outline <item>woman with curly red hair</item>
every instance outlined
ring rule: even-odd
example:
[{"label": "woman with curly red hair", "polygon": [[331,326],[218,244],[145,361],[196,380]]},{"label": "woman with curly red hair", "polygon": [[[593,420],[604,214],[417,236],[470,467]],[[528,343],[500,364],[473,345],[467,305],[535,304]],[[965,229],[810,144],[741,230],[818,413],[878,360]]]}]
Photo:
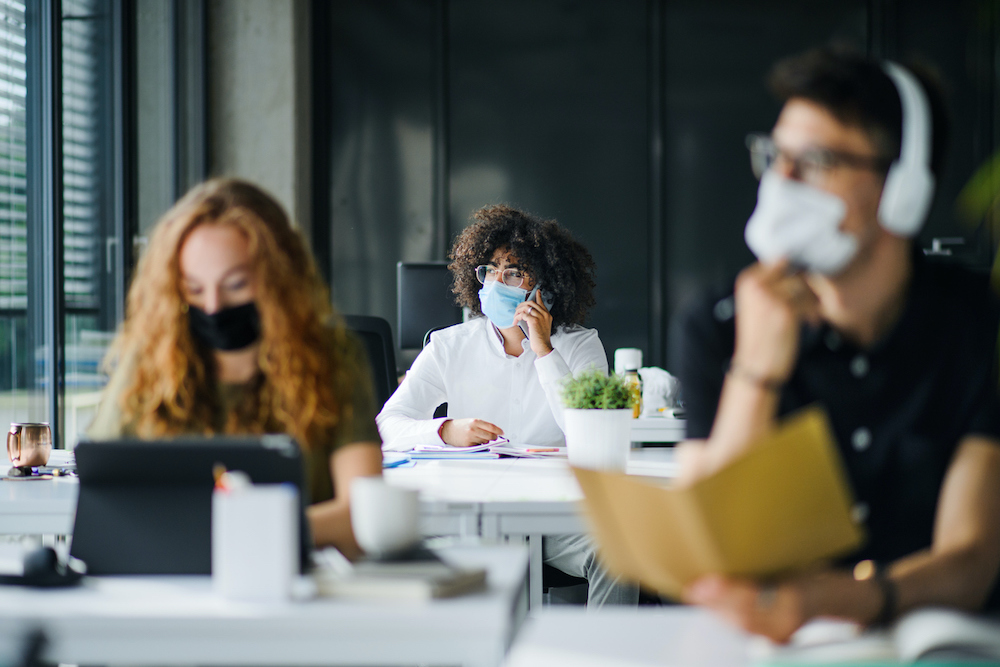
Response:
[{"label": "woman with curly red hair", "polygon": [[[608,372],[606,353],[596,331],[581,326],[594,302],[594,262],[587,250],[553,220],[543,220],[508,206],[496,205],[475,211],[472,222],[455,241],[449,266],[458,303],[479,317],[434,333],[376,419],[387,448],[407,449],[419,444],[442,443],[463,447],[488,442],[503,436],[515,443],[562,446],[564,442],[560,381],[570,374],[591,367]],[[588,605],[637,604],[639,590],[610,576],[596,560],[593,544],[587,535],[548,536],[542,543],[545,562],[570,574],[588,578]],[[436,406],[448,402],[448,417],[433,419]]]},{"label": "woman with curly red hair", "polygon": [[152,439],[183,434],[286,433],[295,437],[303,449],[312,503],[307,512],[316,544],[332,544],[351,556],[359,552],[350,527],[348,489],[353,477],[381,474],[381,456],[369,380],[359,351],[340,324],[331,325],[332,309],[310,253],[278,202],[255,186],[239,180],[219,179],[196,186],[158,222],[128,295],[127,316],[110,354],[115,368],[89,433],[94,439],[129,435]]}]

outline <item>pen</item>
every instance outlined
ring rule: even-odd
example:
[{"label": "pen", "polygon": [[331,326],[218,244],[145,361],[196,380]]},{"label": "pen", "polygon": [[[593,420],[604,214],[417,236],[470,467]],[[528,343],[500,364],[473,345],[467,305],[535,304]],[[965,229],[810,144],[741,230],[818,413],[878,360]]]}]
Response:
[{"label": "pen", "polygon": [[525,451],[529,453],[559,452],[559,448],[549,447],[551,448],[527,448]]}]

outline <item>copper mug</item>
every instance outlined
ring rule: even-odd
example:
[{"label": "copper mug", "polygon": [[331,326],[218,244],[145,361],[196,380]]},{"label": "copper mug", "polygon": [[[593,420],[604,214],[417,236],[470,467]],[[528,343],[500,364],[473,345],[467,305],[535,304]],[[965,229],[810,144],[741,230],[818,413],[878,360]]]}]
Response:
[{"label": "copper mug", "polygon": [[45,466],[48,462],[52,447],[52,436],[50,426],[46,423],[12,423],[7,436],[7,450],[12,466],[19,467]]}]

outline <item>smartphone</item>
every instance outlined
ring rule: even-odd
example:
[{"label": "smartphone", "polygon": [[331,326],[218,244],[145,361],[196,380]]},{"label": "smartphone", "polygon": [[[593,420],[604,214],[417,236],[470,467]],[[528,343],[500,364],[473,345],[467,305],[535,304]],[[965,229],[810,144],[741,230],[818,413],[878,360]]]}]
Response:
[{"label": "smartphone", "polygon": [[[541,289],[542,301],[546,309],[550,311],[554,303],[554,299],[550,293]],[[525,301],[536,301],[536,294],[540,289],[540,285],[536,285],[525,297]],[[526,337],[529,337],[529,328],[526,322],[519,320],[518,325]]]}]

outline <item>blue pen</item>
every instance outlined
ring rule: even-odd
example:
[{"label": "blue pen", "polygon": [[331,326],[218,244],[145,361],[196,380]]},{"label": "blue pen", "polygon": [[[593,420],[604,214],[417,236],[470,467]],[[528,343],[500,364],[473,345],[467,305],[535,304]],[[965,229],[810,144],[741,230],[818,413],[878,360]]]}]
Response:
[{"label": "blue pen", "polygon": [[403,457],[392,461],[383,461],[382,468],[386,469],[398,467],[407,463],[411,460],[407,457]]}]

